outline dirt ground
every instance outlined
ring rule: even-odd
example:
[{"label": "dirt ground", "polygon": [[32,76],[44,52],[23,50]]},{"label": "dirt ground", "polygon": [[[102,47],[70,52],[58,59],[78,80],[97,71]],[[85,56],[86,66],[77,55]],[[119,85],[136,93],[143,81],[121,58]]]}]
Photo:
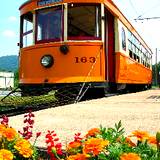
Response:
[{"label": "dirt ground", "polygon": [[[86,131],[94,127],[98,127],[101,125],[105,127],[113,127],[115,123],[118,123],[120,119],[126,131],[126,134],[130,134],[133,130],[144,130],[149,132],[154,135],[160,128],[160,89],[155,90],[150,90],[136,93],[132,93],[123,95],[108,97],[103,98],[79,103],[50,109],[46,109],[41,111],[34,112],[35,118],[34,133],[41,131],[42,134],[37,143],[37,146],[45,147],[45,135],[47,132],[47,130],[54,130],[62,142],[65,143],[70,140],[74,137],[74,133],[81,132],[83,136],[86,132]],[[10,117],[10,125],[18,130],[22,130],[23,124],[23,115],[18,115],[20,116]]]}]

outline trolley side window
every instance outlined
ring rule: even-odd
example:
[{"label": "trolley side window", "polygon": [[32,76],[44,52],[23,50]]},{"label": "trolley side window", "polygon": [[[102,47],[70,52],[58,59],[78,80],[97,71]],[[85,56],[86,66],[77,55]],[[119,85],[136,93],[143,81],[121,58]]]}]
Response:
[{"label": "trolley side window", "polygon": [[129,31],[128,32],[128,41],[129,55],[130,57],[139,63],[143,64],[146,67],[150,68],[152,63],[152,56],[150,52],[145,48],[147,47],[144,47],[138,39]]},{"label": "trolley side window", "polygon": [[33,14],[29,12],[29,13],[26,14],[21,17],[21,47],[26,47],[32,45],[33,45]]},{"label": "trolley side window", "polygon": [[100,5],[86,4],[69,4],[68,7],[68,39],[71,40],[92,40],[101,39],[101,14]]},{"label": "trolley side window", "polygon": [[126,34],[124,29],[123,26],[121,31],[122,41],[122,48],[125,52],[126,50]]},{"label": "trolley side window", "polygon": [[37,16],[36,33],[36,42],[55,41],[59,41],[62,36],[62,7],[55,7],[53,8],[52,8],[41,10],[37,12]]}]

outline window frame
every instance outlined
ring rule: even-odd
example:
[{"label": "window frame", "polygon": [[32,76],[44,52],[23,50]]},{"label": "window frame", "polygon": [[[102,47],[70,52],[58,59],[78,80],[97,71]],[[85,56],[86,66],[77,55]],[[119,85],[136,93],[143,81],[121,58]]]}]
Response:
[{"label": "window frame", "polygon": [[[31,46],[31,45],[28,45],[24,46],[23,38],[28,35],[32,34],[32,45],[34,44],[34,38],[35,40],[34,35],[34,14],[31,12],[27,12],[27,13],[21,16],[20,19],[20,48],[23,48]],[[25,16],[29,14],[33,15],[32,16],[32,26],[33,24],[32,29],[28,30],[24,32],[24,24]]]},{"label": "window frame", "polygon": [[121,41],[122,48],[125,52],[127,48],[127,46],[126,41],[127,43],[127,41],[125,28],[123,26],[121,29],[121,38],[122,36]]},{"label": "window frame", "polygon": [[[102,32],[103,34],[102,29],[102,18],[101,20],[102,14],[101,16],[102,12],[102,10],[101,12],[102,8],[101,3],[72,3],[77,6],[75,7],[83,6],[81,5],[85,6],[84,5],[88,6],[86,5],[91,6],[99,6],[100,11],[99,12],[100,16],[98,17],[100,17],[99,21],[100,21],[99,27],[100,33],[99,31],[100,37],[92,36],[84,36],[86,35],[82,36],[84,35],[80,36],[69,36],[68,34],[68,30],[69,26],[68,28],[68,23],[67,24],[67,41],[86,41],[87,39],[87,41],[91,40],[89,41],[96,40],[102,40],[102,35],[103,37]],[[69,10],[68,12],[69,8],[69,4],[67,4],[67,22],[68,22],[69,18],[68,20],[69,16],[68,17]],[[97,28],[94,29],[97,30]],[[96,23],[95,26],[96,28]],[[96,12],[96,10],[94,11]],[[96,15],[96,13],[94,14]]]},{"label": "window frame", "polygon": [[[59,4],[61,5],[58,5],[50,7],[44,7],[46,8],[36,10],[35,27],[35,44],[39,44],[53,42],[59,42],[64,40],[64,4]],[[61,8],[61,32],[60,36],[61,34],[60,38],[46,39],[38,40],[38,19],[37,21],[38,17],[38,11],[42,11],[44,10],[51,9],[54,8]]]}]

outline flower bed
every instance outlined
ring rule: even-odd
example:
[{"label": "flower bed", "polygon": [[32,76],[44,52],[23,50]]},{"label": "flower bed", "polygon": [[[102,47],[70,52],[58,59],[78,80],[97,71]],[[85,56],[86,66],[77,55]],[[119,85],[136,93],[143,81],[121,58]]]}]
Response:
[{"label": "flower bed", "polygon": [[9,119],[5,116],[3,116],[0,126],[0,159],[7,160],[40,160],[44,159],[59,160],[117,160],[160,160],[160,134],[158,131],[155,137],[146,132],[142,131],[134,131],[129,135],[125,137],[125,132],[122,126],[121,121],[112,128],[106,128],[101,126],[98,128],[94,128],[88,131],[86,135],[82,136],[81,133],[76,133],[74,136],[73,141],[65,145],[65,146],[60,143],[55,131],[48,131],[45,136],[46,140],[46,149],[43,150],[36,147],[36,142],[41,134],[40,132],[35,134],[35,141],[31,145],[30,139],[33,135],[32,131],[34,123],[34,113],[30,112],[24,115],[24,126],[22,131],[17,132],[14,128],[10,127],[8,123]]}]

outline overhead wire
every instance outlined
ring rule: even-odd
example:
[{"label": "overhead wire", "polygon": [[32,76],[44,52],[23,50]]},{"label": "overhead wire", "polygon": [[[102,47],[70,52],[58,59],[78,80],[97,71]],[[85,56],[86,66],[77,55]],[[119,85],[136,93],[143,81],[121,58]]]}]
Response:
[{"label": "overhead wire", "polygon": [[158,19],[160,19],[160,17],[146,17],[142,18],[138,17],[140,18],[134,19],[135,21],[139,20],[143,20],[141,21],[145,20]]},{"label": "overhead wire", "polygon": [[[160,3],[157,4],[152,7],[151,7],[140,15],[134,20],[142,20],[143,19],[142,16],[145,15],[145,14],[151,12],[149,11],[154,11],[152,10],[158,7],[160,7]],[[152,18],[143,18],[146,19],[152,19]],[[157,19],[155,17],[154,16],[153,19]]]},{"label": "overhead wire", "polygon": [[134,5],[133,6],[132,0],[129,0],[129,2],[131,6],[136,13],[138,16],[139,14],[137,10]]}]

